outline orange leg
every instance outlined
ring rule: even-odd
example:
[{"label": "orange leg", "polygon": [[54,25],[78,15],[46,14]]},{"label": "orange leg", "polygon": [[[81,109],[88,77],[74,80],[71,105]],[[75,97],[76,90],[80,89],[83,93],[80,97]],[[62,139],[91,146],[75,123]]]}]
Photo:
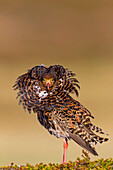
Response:
[{"label": "orange leg", "polygon": [[66,163],[66,152],[68,147],[68,143],[66,138],[63,138],[63,145],[64,149],[63,160],[62,164]]}]

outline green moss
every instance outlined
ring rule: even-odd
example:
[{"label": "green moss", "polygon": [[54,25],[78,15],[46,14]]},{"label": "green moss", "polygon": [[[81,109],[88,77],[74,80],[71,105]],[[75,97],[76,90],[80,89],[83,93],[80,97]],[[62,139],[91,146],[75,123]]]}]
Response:
[{"label": "green moss", "polygon": [[82,155],[83,159],[77,158],[78,159],[74,162],[70,161],[66,164],[55,164],[53,163],[45,164],[41,162],[41,163],[34,165],[36,166],[31,165],[28,163],[25,165],[20,166],[16,165],[14,163],[10,163],[12,164],[8,166],[4,166],[0,167],[0,170],[8,170],[6,169],[13,170],[85,170],[83,169],[88,170],[109,170],[113,169],[113,158],[108,159],[104,159],[102,158],[94,161],[90,161],[90,157],[89,157],[88,153],[83,150],[82,153]]}]

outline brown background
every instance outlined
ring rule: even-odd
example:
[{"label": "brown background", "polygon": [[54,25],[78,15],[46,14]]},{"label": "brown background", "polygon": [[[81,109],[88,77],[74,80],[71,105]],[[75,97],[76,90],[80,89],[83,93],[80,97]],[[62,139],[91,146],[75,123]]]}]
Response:
[{"label": "brown background", "polygon": [[[11,89],[17,77],[36,65],[44,64],[46,66],[54,64],[60,64],[68,68],[76,73],[81,86],[80,95],[78,99],[81,103],[91,111],[95,117],[94,123],[104,129],[104,131],[110,134],[110,141],[105,144],[96,146],[99,155],[98,159],[102,157],[106,158],[113,157],[113,1],[88,1],[62,0],[58,1],[46,0],[45,1],[41,0],[1,0],[0,3],[0,81],[0,159],[0,165],[6,165],[13,161],[17,164],[26,164],[26,162],[33,164],[43,161],[45,163],[52,162],[56,162],[60,163],[62,160],[63,144],[62,139],[58,139],[48,133],[38,122],[34,113],[30,115],[24,111],[22,107],[18,105],[18,101],[16,99],[16,92]],[[67,154],[67,160],[71,160],[73,161],[79,156],[81,156],[81,148],[71,140],[69,143],[69,148]],[[92,160],[98,157],[91,156]]]}]

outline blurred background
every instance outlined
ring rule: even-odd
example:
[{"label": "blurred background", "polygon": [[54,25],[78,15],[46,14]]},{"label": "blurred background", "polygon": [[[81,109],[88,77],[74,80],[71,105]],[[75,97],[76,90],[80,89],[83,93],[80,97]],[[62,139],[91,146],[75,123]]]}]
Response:
[{"label": "blurred background", "polygon": [[[15,82],[17,77],[36,65],[44,64],[47,67],[55,64],[59,64],[75,72],[80,83],[81,88],[79,98],[74,97],[91,111],[95,118],[92,123],[102,128],[107,133],[109,133],[110,140],[106,143],[96,146],[99,156],[95,157],[90,154],[92,160],[103,157],[106,158],[113,157],[113,1],[96,1],[98,0],[92,1],[88,0],[84,1],[66,0],[57,1],[47,0],[1,0],[0,3],[0,80],[1,78],[0,87],[0,165],[7,165],[14,161],[17,164],[26,164],[26,162],[33,164],[41,162],[47,163],[52,162],[57,163],[62,163],[63,145],[63,140],[50,135],[38,122],[35,114],[33,112],[31,115],[24,111],[22,107],[18,105],[18,100],[16,100],[16,91],[13,91],[12,87]],[[70,141],[67,153],[67,161],[74,161],[79,156],[81,156],[82,148],[72,141]]]}]

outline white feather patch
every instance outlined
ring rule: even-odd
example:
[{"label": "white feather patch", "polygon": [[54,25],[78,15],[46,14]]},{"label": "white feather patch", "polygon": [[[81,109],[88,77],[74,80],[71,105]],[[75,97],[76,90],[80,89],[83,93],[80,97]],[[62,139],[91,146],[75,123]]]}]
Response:
[{"label": "white feather patch", "polygon": [[35,92],[39,95],[40,98],[44,98],[48,96],[48,94],[46,90],[42,91],[38,92],[40,91]]},{"label": "white feather patch", "polygon": [[39,98],[39,102],[41,102],[41,99],[47,97],[48,96],[48,92],[46,91],[47,90],[41,91],[41,87],[39,86],[35,86],[36,90],[37,88],[36,95],[37,93],[40,99]]},{"label": "white feather patch", "polygon": [[61,83],[60,82],[60,86],[63,86],[63,79],[59,79]]}]

